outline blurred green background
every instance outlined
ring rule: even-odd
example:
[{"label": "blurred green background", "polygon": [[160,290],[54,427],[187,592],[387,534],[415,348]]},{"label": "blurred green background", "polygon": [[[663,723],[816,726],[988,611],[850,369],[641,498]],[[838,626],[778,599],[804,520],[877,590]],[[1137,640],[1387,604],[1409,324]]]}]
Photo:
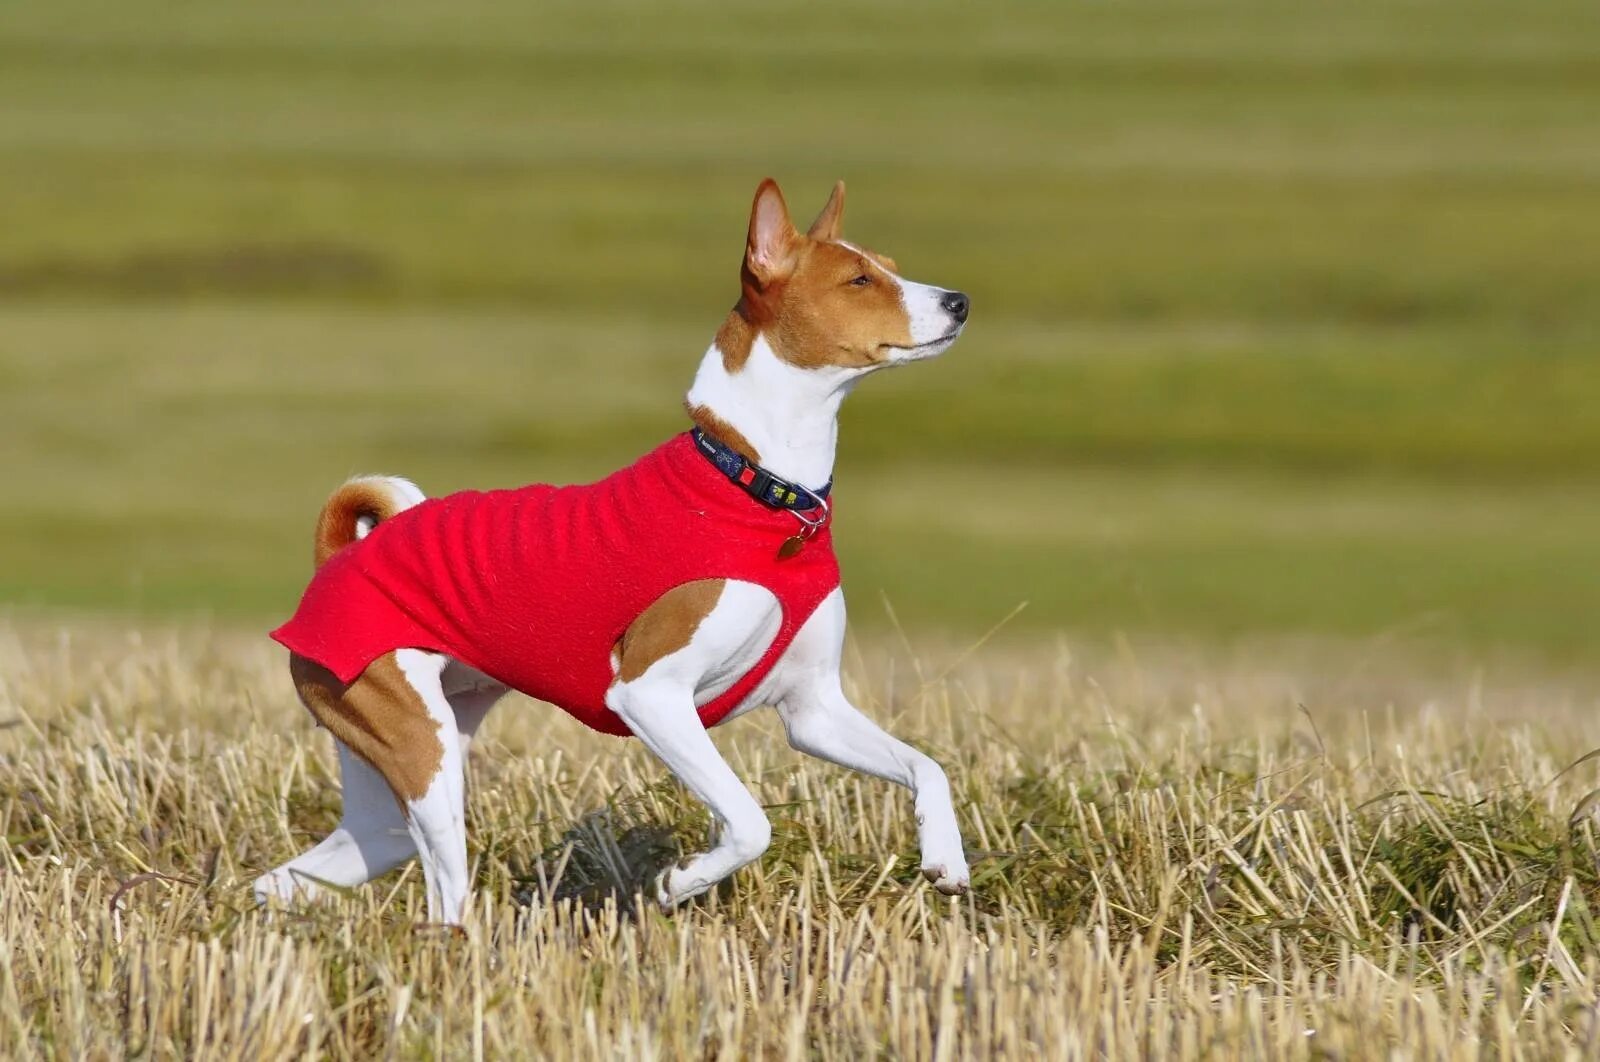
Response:
[{"label": "blurred green background", "polygon": [[848,235],[896,257],[908,276],[970,291],[975,311],[964,341],[939,361],[869,381],[845,409],[838,532],[857,622],[934,629],[983,631],[1027,600],[1014,628],[1225,640],[1254,635],[1408,636],[1581,659],[1600,624],[1600,6],[1589,0],[1303,3],[1212,2],[819,4],[75,2],[11,3],[0,17],[0,600],[19,606],[216,614],[263,622],[290,609],[306,576],[312,518],[329,488],[353,471],[403,472],[431,491],[599,476],[683,425],[678,400],[732,299],[750,194],[762,175],[777,175],[804,222],[838,176],[849,180]]}]

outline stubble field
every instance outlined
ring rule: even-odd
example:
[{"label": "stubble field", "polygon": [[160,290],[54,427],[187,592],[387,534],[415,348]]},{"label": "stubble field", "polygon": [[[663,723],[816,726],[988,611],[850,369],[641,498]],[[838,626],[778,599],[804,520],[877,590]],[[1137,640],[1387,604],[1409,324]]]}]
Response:
[{"label": "stubble field", "polygon": [[71,1057],[576,1057],[1389,1057],[1580,1056],[1595,1047],[1597,847],[1588,814],[1599,768],[1578,754],[1600,743],[1592,687],[1442,672],[1415,674],[1385,659],[1279,647],[1220,658],[1178,653],[1082,655],[1063,643],[915,653],[890,641],[852,650],[849,687],[867,709],[946,763],[974,865],[973,891],[963,899],[940,898],[918,875],[910,802],[903,792],[791,754],[772,720],[734,722],[718,738],[775,821],[772,851],[715,894],[668,917],[637,901],[639,883],[705,834],[706,817],[635,743],[589,735],[545,705],[507,703],[473,751],[468,811],[477,900],[461,936],[422,925],[422,885],[414,867],[303,910],[262,912],[248,894],[252,876],[317,840],[338,818],[331,744],[293,701],[277,652],[227,630],[31,624],[0,635],[0,808],[7,840],[0,884],[0,1043],[5,1053]]}]

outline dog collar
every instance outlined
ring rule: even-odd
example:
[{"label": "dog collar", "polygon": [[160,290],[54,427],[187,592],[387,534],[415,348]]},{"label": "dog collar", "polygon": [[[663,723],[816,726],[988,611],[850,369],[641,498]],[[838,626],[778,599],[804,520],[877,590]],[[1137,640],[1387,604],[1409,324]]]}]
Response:
[{"label": "dog collar", "polygon": [[825,506],[831,487],[831,480],[817,491],[783,479],[747,459],[741,454],[696,426],[691,433],[697,448],[716,469],[753,498],[767,506],[799,513]]}]

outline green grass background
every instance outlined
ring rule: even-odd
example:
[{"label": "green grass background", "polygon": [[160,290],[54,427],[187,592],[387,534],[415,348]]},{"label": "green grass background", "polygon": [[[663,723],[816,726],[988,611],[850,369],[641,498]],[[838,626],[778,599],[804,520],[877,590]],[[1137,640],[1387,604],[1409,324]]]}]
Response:
[{"label": "green grass background", "polygon": [[735,290],[745,211],[758,178],[775,174],[806,218],[840,175],[850,181],[849,235],[895,256],[909,276],[970,291],[975,311],[966,338],[943,360],[869,382],[845,410],[838,532],[858,622],[885,623],[884,597],[907,626],[982,631],[1027,600],[1016,627],[1222,640],[1258,634],[1411,637],[1583,659],[1600,626],[1600,5],[1574,0],[1303,4],[1250,2],[679,4],[68,2],[11,4],[0,19],[0,599],[17,605],[272,617],[289,610],[306,575],[311,520],[326,491],[352,471],[404,472],[430,490],[597,476],[681,426],[678,399]]}]

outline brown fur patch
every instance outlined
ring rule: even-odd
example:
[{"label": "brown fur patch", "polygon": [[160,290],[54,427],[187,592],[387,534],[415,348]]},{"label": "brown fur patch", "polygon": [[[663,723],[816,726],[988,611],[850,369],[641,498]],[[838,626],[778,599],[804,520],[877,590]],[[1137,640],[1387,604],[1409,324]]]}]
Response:
[{"label": "brown fur patch", "polygon": [[659,660],[683,648],[719,601],[725,585],[725,579],[711,579],[685,583],[665,593],[641,613],[630,625],[617,645],[618,667],[617,680],[624,682],[634,681]]},{"label": "brown fur patch", "polygon": [[319,567],[336,552],[356,540],[356,521],[365,515],[379,522],[392,516],[402,508],[394,499],[389,488],[381,480],[369,478],[351,480],[334,491],[320,513],[314,537],[314,565]]},{"label": "brown fur patch", "polygon": [[[743,368],[756,332],[765,335],[777,356],[804,369],[834,366],[865,368],[885,360],[891,347],[911,347],[910,319],[892,272],[893,260],[835,242],[842,224],[843,186],[840,182],[809,234],[799,234],[789,223],[774,224],[772,211],[784,207],[781,194],[769,178],[758,189],[753,206],[745,260],[741,270],[742,298],[717,336],[729,372]],[[865,285],[851,282],[865,276]]]},{"label": "brown fur patch", "polygon": [[728,372],[735,373],[741,370],[748,359],[758,330],[743,314],[743,299],[741,304],[730,313],[716,334],[715,343],[721,353],[724,365]]},{"label": "brown fur patch", "polygon": [[375,659],[353,683],[343,684],[329,670],[303,656],[291,655],[290,671],[300,699],[317,720],[385,778],[403,809],[409,800],[421,799],[438,773],[444,752],[438,721],[431,717],[422,699],[404,675],[393,653]]},{"label": "brown fur patch", "polygon": [[[789,363],[810,369],[832,365],[861,368],[883,361],[890,347],[912,346],[910,322],[897,284],[882,266],[867,255],[838,244],[808,241],[773,313],[773,323],[766,333],[775,353]],[[857,286],[850,282],[859,275],[868,277],[867,285]]]},{"label": "brown fur patch", "polygon": [[685,401],[685,408],[692,422],[706,432],[741,454],[752,463],[760,464],[760,454],[743,434],[707,407],[703,405],[693,405]]}]

